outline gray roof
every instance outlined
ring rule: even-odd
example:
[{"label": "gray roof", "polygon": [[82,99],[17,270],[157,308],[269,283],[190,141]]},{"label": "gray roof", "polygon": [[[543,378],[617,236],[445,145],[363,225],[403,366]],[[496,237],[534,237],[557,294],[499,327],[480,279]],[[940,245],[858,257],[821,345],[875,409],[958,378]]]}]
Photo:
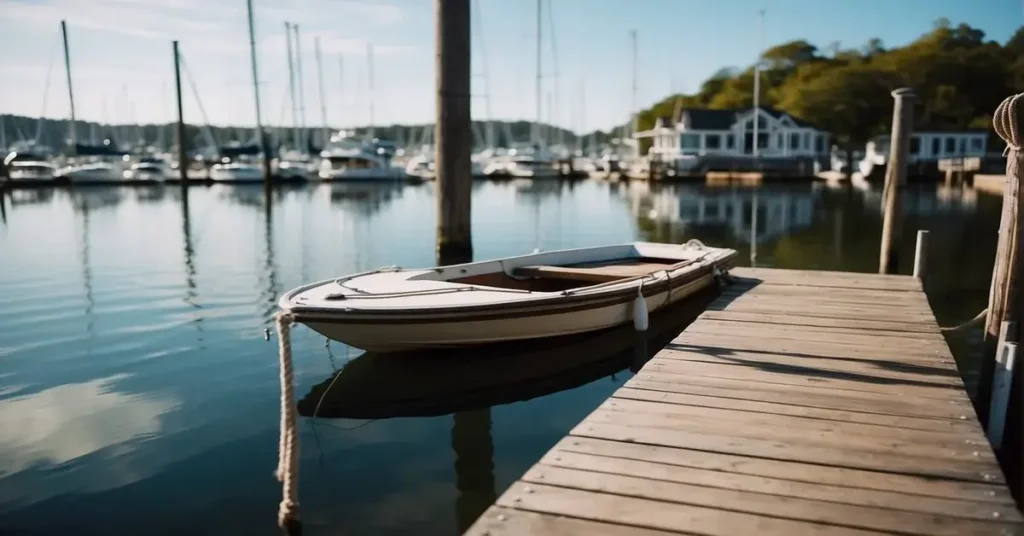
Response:
[{"label": "gray roof", "polygon": [[[688,127],[697,130],[726,130],[736,123],[738,115],[748,112],[751,108],[722,110],[712,109],[702,109],[692,108],[682,110],[680,114],[688,117]],[[791,118],[798,127],[817,128],[815,125],[781,111],[768,107],[761,107],[761,109],[773,117],[778,119],[785,115]]]}]

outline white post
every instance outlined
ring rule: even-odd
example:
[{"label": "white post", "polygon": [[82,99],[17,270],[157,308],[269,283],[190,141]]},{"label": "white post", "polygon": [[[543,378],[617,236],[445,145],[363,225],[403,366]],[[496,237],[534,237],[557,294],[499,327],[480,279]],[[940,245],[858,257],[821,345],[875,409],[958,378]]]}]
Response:
[{"label": "white post", "polygon": [[917,279],[922,279],[926,276],[927,255],[929,231],[925,230],[918,230],[915,253],[915,258],[913,272],[913,276]]},{"label": "white post", "polygon": [[[995,375],[993,387],[988,427],[988,437],[993,448],[998,450],[1001,446],[1012,380],[1017,344],[1013,342],[1005,342],[1001,346],[997,354]],[[1004,329],[1010,323],[1003,323]]]}]

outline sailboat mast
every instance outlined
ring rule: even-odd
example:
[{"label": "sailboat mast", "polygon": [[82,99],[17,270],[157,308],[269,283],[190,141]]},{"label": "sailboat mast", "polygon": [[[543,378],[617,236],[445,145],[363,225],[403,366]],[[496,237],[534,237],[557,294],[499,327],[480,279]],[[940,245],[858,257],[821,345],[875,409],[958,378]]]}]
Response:
[{"label": "sailboat mast", "polygon": [[536,118],[534,127],[531,131],[531,142],[535,143],[539,143],[539,133],[542,111],[542,0],[537,0],[537,4],[536,23],[537,27],[536,58],[536,84],[535,91],[536,113]]},{"label": "sailboat mast", "polygon": [[288,58],[289,86],[289,91],[293,125],[292,132],[292,144],[297,148],[299,145],[299,129],[298,114],[296,98],[295,73],[293,59],[291,23],[286,21],[285,23],[286,37],[286,50]]},{"label": "sailboat mast", "polygon": [[300,118],[300,129],[303,151],[309,145],[306,143],[307,135],[304,95],[303,74],[301,44],[299,33],[299,24],[293,24],[295,43],[295,47],[297,74],[297,82],[298,98]]},{"label": "sailboat mast", "polygon": [[369,136],[371,139],[375,137],[374,106],[374,76],[373,53],[373,44],[368,42],[367,47],[368,79],[369,105]]},{"label": "sailboat mast", "polygon": [[271,173],[270,165],[271,157],[269,150],[266,136],[263,130],[259,94],[259,84],[255,38],[254,22],[252,0],[247,0],[248,24],[250,43],[251,69],[252,67],[255,112],[256,118],[256,128],[259,141],[263,155],[263,178],[265,183],[269,184]]},{"label": "sailboat mast", "polygon": [[73,144],[77,143],[76,130],[76,118],[73,93],[71,68],[68,37],[66,21],[62,19],[61,25],[67,82],[70,108],[70,143]]},{"label": "sailboat mast", "polygon": [[630,109],[631,120],[630,131],[630,136],[634,135],[637,130],[637,126],[638,114],[636,113],[637,107],[638,82],[637,67],[637,33],[635,29],[631,33],[632,63],[632,89]]},{"label": "sailboat mast", "polygon": [[321,127],[321,145],[327,145],[328,133],[327,112],[323,79],[322,62],[322,57],[320,43],[320,38],[316,37],[314,42],[318,88],[322,124]]},{"label": "sailboat mast", "polygon": [[474,0],[474,8],[473,12],[476,16],[471,27],[475,27],[478,35],[481,60],[481,74],[483,79],[484,91],[486,121],[485,140],[487,148],[494,148],[496,142],[494,134],[494,122],[491,113],[491,100],[489,88],[489,75],[487,67],[487,57],[484,42],[484,34],[482,30],[481,16],[481,9],[478,1]]}]

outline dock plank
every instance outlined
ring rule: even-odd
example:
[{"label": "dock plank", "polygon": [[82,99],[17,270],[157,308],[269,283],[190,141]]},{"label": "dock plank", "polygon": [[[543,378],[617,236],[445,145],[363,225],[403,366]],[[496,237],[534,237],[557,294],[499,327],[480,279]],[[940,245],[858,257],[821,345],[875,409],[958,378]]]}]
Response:
[{"label": "dock plank", "polygon": [[681,534],[910,534],[914,535],[1023,534],[1024,524],[964,389],[958,370],[918,280],[903,276],[757,268],[731,270],[735,280],[703,314],[579,424],[503,494],[467,534],[607,534],[611,536]]}]

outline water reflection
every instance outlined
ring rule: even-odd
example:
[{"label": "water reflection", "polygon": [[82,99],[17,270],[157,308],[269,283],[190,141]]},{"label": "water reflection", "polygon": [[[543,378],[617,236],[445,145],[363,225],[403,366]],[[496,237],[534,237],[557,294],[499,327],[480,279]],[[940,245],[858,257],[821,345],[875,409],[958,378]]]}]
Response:
[{"label": "water reflection", "polygon": [[[261,185],[190,188],[184,196],[178,187],[10,190],[0,242],[0,426],[29,433],[0,438],[0,526],[12,533],[77,533],[82,526],[119,534],[183,534],[202,526],[207,533],[271,533],[280,490],[271,477],[278,428],[276,345],[261,338],[278,293],[303,283],[391,264],[409,267],[434,265],[434,185],[326,184],[272,189],[269,200]],[[605,333],[559,341],[553,348],[530,343],[479,351],[420,354],[419,358],[365,355],[348,361],[344,345],[332,344],[334,366],[321,338],[302,328],[293,332],[297,389],[302,395],[302,512],[311,532],[358,534],[454,534],[468,524],[489,502],[626,379],[661,343],[642,343],[628,326],[619,336]],[[691,238],[736,249],[759,266],[870,272],[876,270],[881,222],[880,201],[870,190],[818,188],[811,184],[713,188],[686,184],[526,183],[476,181],[473,186],[474,247],[478,258],[497,258],[542,249],[584,247],[639,239],[680,243]],[[900,256],[913,258],[914,229],[930,229],[928,296],[941,325],[960,323],[985,307],[1002,199],[957,188],[911,186]],[[970,386],[977,329],[949,338]],[[39,414],[48,425],[29,423],[22,416]],[[345,423],[357,417],[379,417],[380,421]]]}]

